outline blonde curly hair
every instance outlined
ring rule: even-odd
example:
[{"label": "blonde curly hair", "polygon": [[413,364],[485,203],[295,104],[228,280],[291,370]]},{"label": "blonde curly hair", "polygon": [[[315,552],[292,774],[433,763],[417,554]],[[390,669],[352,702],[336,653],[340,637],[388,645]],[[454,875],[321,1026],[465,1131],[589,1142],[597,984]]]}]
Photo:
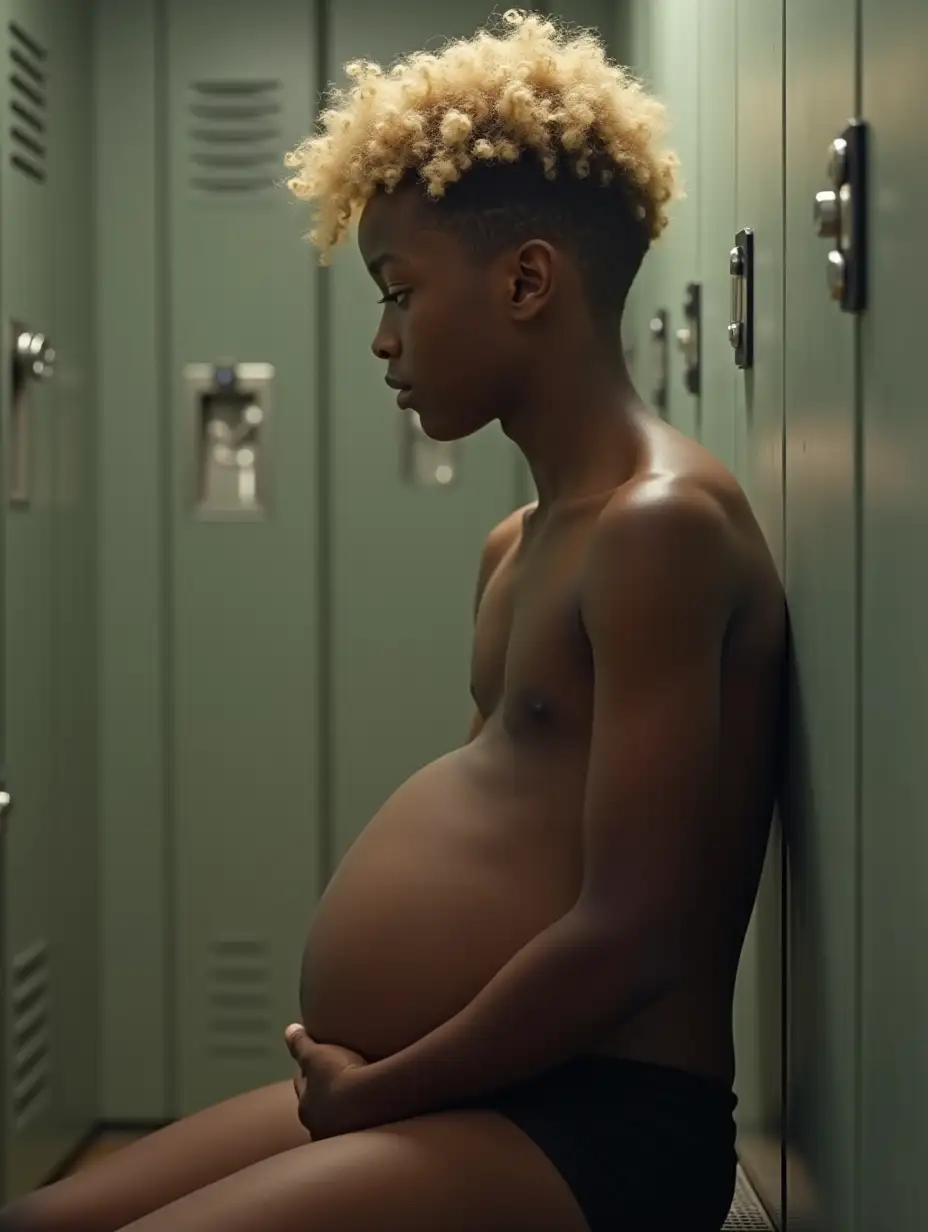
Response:
[{"label": "blonde curly hair", "polygon": [[286,165],[296,173],[286,182],[294,195],[315,205],[314,225],[309,235],[325,260],[378,189],[392,190],[415,173],[436,201],[477,164],[515,164],[531,151],[551,182],[565,166],[576,178],[620,187],[644,235],[644,249],[661,234],[667,223],[666,206],[676,194],[677,158],[659,145],[665,130],[665,109],[629,72],[609,60],[597,35],[588,31],[573,32],[538,14],[510,10],[504,14],[500,34],[484,28],[469,39],[451,42],[439,54],[416,53],[387,70],[366,60],[347,65],[351,88],[333,91],[317,132],[287,156]]}]

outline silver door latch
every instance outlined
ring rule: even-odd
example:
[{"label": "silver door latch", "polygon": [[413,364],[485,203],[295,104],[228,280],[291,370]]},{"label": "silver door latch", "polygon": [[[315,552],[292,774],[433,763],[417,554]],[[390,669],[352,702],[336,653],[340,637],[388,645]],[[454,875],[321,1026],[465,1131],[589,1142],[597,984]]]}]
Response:
[{"label": "silver door latch", "polygon": [[749,369],[753,367],[754,348],[754,234],[752,228],[744,228],[736,235],[736,242],[729,255],[729,269],[731,281],[731,295],[730,322],[728,328],[728,338],[734,352],[735,362],[740,369]]},{"label": "silver door latch", "polygon": [[816,194],[814,209],[815,224],[819,237],[834,241],[828,253],[827,280],[830,295],[846,313],[860,313],[866,306],[866,146],[867,127],[864,121],[855,120],[830,145],[828,161],[828,188]]}]

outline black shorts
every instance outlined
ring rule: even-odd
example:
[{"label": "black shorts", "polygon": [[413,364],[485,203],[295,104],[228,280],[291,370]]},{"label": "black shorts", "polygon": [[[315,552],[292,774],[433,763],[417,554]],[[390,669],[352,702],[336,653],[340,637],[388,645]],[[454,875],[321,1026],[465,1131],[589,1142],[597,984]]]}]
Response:
[{"label": "black shorts", "polygon": [[539,1146],[568,1185],[593,1232],[719,1232],[727,1217],[734,1194],[736,1173],[734,1096],[725,1084],[670,1068],[602,1056],[585,1056],[509,1089],[480,1104],[508,1118]]}]

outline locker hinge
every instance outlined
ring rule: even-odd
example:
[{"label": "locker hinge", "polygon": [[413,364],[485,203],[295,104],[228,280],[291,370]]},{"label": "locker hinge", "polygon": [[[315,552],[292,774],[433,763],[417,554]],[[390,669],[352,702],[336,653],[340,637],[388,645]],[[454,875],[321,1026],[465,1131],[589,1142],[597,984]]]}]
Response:
[{"label": "locker hinge", "polygon": [[730,322],[728,328],[729,341],[734,351],[735,364],[742,369],[753,368],[754,342],[754,234],[751,228],[745,228],[737,233],[735,246],[730,252],[731,304]]},{"label": "locker hinge", "polygon": [[866,212],[867,208],[866,159],[867,124],[855,119],[831,145],[828,158],[828,188],[816,194],[814,215],[818,236],[834,242],[828,253],[827,282],[831,298],[839,304],[842,311],[849,313],[861,313],[866,305]]},{"label": "locker hinge", "polygon": [[683,309],[685,325],[677,331],[677,341],[684,358],[684,384],[688,392],[695,396],[699,396],[701,381],[701,285],[696,282],[689,282],[686,288]]}]

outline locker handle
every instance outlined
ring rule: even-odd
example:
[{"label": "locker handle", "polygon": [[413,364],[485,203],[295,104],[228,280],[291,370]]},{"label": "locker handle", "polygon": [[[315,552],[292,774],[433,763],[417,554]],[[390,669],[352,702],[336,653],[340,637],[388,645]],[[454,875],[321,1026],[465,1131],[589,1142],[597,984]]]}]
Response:
[{"label": "locker handle", "polygon": [[735,245],[731,250],[729,258],[729,267],[731,286],[730,322],[728,328],[728,339],[733,350],[736,365],[741,369],[750,369],[753,365],[754,343],[754,235],[751,228],[745,228],[737,233]]},{"label": "locker handle", "polygon": [[54,374],[55,352],[44,334],[14,323],[12,360],[13,372],[10,424],[9,501],[11,505],[28,506],[31,498],[31,415],[29,389],[37,381],[49,379]]}]

